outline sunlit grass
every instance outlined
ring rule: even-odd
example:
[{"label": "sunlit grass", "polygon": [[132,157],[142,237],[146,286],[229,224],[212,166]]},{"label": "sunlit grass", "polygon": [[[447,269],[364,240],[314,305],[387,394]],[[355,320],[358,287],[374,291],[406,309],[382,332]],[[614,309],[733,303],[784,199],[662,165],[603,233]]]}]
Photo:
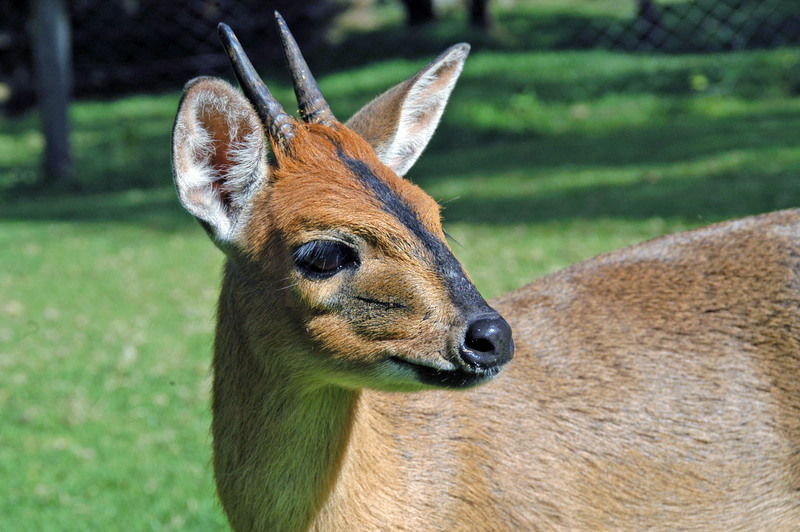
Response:
[{"label": "sunlit grass", "polygon": [[209,466],[208,409],[208,350],[219,257],[202,239],[186,232],[167,233],[124,222],[3,222],[0,244],[3,253],[0,286],[0,474],[0,528],[7,530],[32,530],[213,529],[222,523],[214,498]]}]

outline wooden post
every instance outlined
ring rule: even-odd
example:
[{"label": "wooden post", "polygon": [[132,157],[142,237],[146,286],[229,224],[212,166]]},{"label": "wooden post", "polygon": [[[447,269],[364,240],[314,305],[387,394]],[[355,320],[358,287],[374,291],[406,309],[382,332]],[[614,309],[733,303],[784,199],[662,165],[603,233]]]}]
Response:
[{"label": "wooden post", "polygon": [[72,91],[71,31],[67,7],[65,0],[33,0],[33,28],[34,68],[36,76],[39,108],[46,145],[44,168],[44,184],[49,186],[62,182],[70,177],[73,171],[69,139],[68,107]]},{"label": "wooden post", "polygon": [[637,38],[640,43],[646,43],[655,48],[661,48],[665,43],[666,36],[662,28],[661,15],[659,10],[653,0],[637,0],[637,20],[636,24],[637,30]]},{"label": "wooden post", "polygon": [[435,14],[432,0],[402,0],[406,7],[407,19],[407,25],[414,26],[424,24],[433,21],[435,18]]},{"label": "wooden post", "polygon": [[491,22],[487,5],[489,0],[471,0],[470,5],[470,24],[473,28],[482,29],[490,28]]}]

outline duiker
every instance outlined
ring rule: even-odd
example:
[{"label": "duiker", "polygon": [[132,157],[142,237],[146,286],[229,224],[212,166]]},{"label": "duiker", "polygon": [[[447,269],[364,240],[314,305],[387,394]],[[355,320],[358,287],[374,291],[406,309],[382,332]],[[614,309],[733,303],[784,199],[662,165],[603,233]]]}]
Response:
[{"label": "duiker", "polygon": [[800,211],[778,212],[670,236],[592,259],[486,303],[447,246],[437,203],[404,177],[433,134],[468,53],[468,45],[454,45],[413,77],[374,99],[344,125],[333,116],[281,18],[277,18],[299,102],[300,122],[288,115],[259,79],[230,29],[221,24],[220,33],[245,96],[220,79],[202,78],[188,83],[173,130],[173,161],[179,198],[227,256],[218,312],[213,370],[213,437],[216,483],[225,512],[235,530],[668,530],[800,530]]}]

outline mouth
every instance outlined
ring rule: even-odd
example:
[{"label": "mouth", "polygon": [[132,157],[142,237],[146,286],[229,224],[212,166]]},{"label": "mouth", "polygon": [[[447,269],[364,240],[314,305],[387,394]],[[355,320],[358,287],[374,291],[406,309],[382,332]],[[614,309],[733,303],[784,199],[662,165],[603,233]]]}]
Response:
[{"label": "mouth", "polygon": [[389,360],[397,366],[411,370],[415,373],[418,380],[422,383],[441,388],[461,389],[476,386],[489,380],[500,372],[500,366],[483,369],[467,370],[458,368],[450,370],[438,368],[408,361],[392,355]]}]

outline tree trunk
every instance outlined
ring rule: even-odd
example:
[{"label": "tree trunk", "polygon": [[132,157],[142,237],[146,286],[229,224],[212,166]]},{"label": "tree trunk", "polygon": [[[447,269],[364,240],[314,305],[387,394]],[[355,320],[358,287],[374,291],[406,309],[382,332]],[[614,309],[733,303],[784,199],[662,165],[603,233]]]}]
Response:
[{"label": "tree trunk", "polygon": [[482,29],[487,29],[491,24],[491,19],[488,10],[488,0],[471,0],[470,9],[470,24],[473,28]]},{"label": "tree trunk", "polygon": [[44,168],[44,184],[48,186],[63,182],[70,177],[73,172],[69,138],[68,106],[72,91],[71,32],[67,7],[65,0],[33,0],[33,29],[34,65],[37,84],[39,108],[46,142]]},{"label": "tree trunk", "polygon": [[637,21],[636,25],[637,31],[637,38],[640,43],[646,43],[651,46],[658,48],[665,43],[665,35],[662,27],[660,11],[652,0],[637,0]]},{"label": "tree trunk", "polygon": [[435,17],[432,0],[403,0],[406,7],[407,17],[407,23],[412,26],[419,25],[433,21]]}]

